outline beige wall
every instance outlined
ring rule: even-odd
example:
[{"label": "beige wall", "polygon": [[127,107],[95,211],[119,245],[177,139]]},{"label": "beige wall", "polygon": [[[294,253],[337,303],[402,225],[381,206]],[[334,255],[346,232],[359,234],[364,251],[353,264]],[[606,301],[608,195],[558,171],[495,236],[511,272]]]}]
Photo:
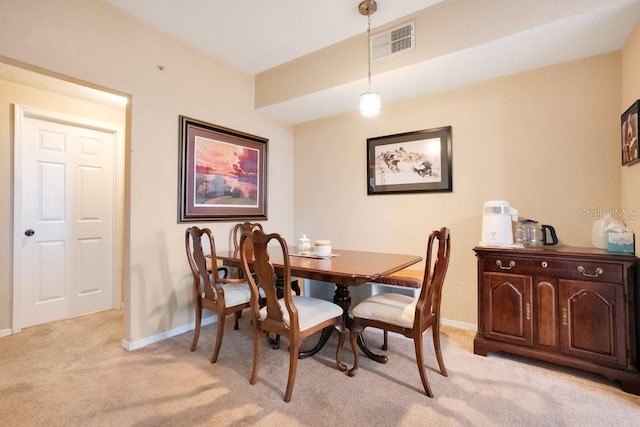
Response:
[{"label": "beige wall", "polygon": [[[132,100],[127,145],[130,162],[128,166],[130,201],[128,231],[129,251],[125,264],[126,341],[138,341],[193,322],[191,281],[184,253],[184,231],[188,224],[177,224],[178,116],[183,115],[268,138],[268,196],[268,229],[281,231],[287,238],[293,238],[293,189],[292,185],[293,133],[290,126],[275,122],[253,110],[253,77],[241,72],[147,26],[100,0],[0,0],[0,55],[29,64],[131,95]],[[0,330],[10,327],[5,313],[10,312],[4,278],[8,278],[11,264],[11,238],[2,240],[0,307]],[[1,206],[11,206],[9,162],[3,154],[0,187]],[[228,239],[232,222],[198,224],[211,227],[218,239],[217,249],[228,249]],[[11,207],[0,210],[0,236],[12,236]],[[2,153],[9,153],[8,139],[2,138]],[[158,63],[166,67],[162,73],[157,70]],[[5,130],[9,124],[3,120],[0,127]]]},{"label": "beige wall", "polygon": [[[622,101],[619,109],[620,115],[637,100],[640,98],[640,24],[637,24],[630,36],[628,38],[622,50]],[[621,208],[626,209],[631,213],[628,217],[626,223],[635,231],[636,235],[640,232],[640,163],[636,163],[622,168],[621,181],[622,197]],[[636,247],[636,254],[640,253],[639,246],[637,242]],[[618,140],[620,140],[620,128],[618,128]],[[638,242],[638,236],[635,237]]]},{"label": "beige wall", "polygon": [[[375,118],[364,118],[355,113],[295,126],[295,233],[305,233],[311,238],[328,238],[336,247],[423,255],[427,234],[434,229],[447,225],[452,230],[452,255],[443,302],[443,318],[476,324],[476,264],[472,249],[480,240],[483,202],[488,200],[505,199],[522,215],[554,226],[563,245],[590,246],[592,219],[584,219],[584,213],[619,207],[620,200],[619,144],[618,131],[620,96],[620,52],[615,52],[393,104],[383,104],[383,112]],[[453,138],[453,192],[366,196],[366,138],[451,125]]]}]

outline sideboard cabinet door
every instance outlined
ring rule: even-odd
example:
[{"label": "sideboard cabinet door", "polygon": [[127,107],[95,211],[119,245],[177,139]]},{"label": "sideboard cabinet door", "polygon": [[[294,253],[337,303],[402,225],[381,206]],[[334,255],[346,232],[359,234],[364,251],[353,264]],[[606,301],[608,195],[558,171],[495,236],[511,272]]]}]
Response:
[{"label": "sideboard cabinet door", "polygon": [[621,285],[573,280],[559,280],[560,293],[560,323],[561,352],[593,361],[623,366],[627,364],[625,333],[626,322],[624,304],[624,293]]},{"label": "sideboard cabinet door", "polygon": [[487,338],[529,346],[533,344],[533,330],[531,297],[532,293],[532,276],[501,273],[484,273],[484,281],[485,285],[483,294],[484,314],[484,333]]}]

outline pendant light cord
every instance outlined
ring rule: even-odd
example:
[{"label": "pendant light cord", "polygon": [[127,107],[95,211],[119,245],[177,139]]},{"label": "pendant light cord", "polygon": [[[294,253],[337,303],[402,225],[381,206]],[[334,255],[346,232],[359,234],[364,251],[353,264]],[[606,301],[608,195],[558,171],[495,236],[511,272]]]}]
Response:
[{"label": "pendant light cord", "polygon": [[370,13],[367,14],[368,20],[368,29],[367,33],[368,39],[368,82],[369,90],[371,90],[371,39],[370,32],[371,28],[370,21]]},{"label": "pendant light cord", "polygon": [[367,66],[368,90],[360,95],[360,111],[362,115],[368,117],[377,115],[380,111],[380,95],[372,90],[371,75],[372,47],[371,34],[371,16],[377,9],[377,4],[375,0],[363,0],[359,5],[358,9],[361,15],[366,15],[368,24],[367,27],[367,37],[368,55],[367,53],[368,62]]}]

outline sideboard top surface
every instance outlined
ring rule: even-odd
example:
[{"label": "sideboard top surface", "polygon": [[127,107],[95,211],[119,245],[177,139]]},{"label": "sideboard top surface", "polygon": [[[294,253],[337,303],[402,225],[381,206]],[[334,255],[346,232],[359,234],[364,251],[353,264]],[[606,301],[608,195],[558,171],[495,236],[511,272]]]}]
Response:
[{"label": "sideboard top surface", "polygon": [[607,250],[596,248],[585,248],[559,245],[559,246],[526,247],[522,248],[493,247],[485,246],[476,246],[473,250],[478,254],[512,255],[522,257],[534,257],[538,258],[542,256],[548,257],[565,258],[575,258],[605,260],[606,259],[613,262],[635,263],[639,260],[634,254],[624,254],[608,252]]}]

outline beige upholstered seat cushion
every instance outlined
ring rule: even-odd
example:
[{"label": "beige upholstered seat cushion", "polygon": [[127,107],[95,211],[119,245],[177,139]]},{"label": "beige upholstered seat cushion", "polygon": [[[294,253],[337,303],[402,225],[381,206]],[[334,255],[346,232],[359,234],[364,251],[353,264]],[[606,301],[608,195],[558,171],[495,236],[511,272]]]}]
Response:
[{"label": "beige upholstered seat cushion", "polygon": [[[315,298],[300,296],[293,296],[293,301],[298,311],[299,327],[301,332],[334,317],[342,315],[343,311],[341,307],[331,302]],[[286,325],[290,327],[290,321],[288,312],[286,308],[284,300],[280,298],[279,302],[283,315],[283,319]],[[260,319],[263,320],[267,317],[267,310],[265,306],[260,312]]]},{"label": "beige upholstered seat cushion", "polygon": [[239,284],[228,284],[222,285],[223,290],[224,288],[225,304],[226,307],[231,307],[240,304],[246,303],[250,301],[251,296],[251,292],[248,283],[241,283]]},{"label": "beige upholstered seat cushion", "polygon": [[351,310],[354,317],[373,320],[377,320],[404,327],[412,327],[415,313],[416,299],[406,295],[391,293],[382,293],[370,297],[358,304]]},{"label": "beige upholstered seat cushion", "polygon": [[[237,284],[226,284],[221,286],[224,290],[225,302],[225,307],[230,307],[249,302],[251,297],[251,294],[249,286],[247,283],[241,283]],[[203,300],[205,296],[203,291],[202,296]]]}]

